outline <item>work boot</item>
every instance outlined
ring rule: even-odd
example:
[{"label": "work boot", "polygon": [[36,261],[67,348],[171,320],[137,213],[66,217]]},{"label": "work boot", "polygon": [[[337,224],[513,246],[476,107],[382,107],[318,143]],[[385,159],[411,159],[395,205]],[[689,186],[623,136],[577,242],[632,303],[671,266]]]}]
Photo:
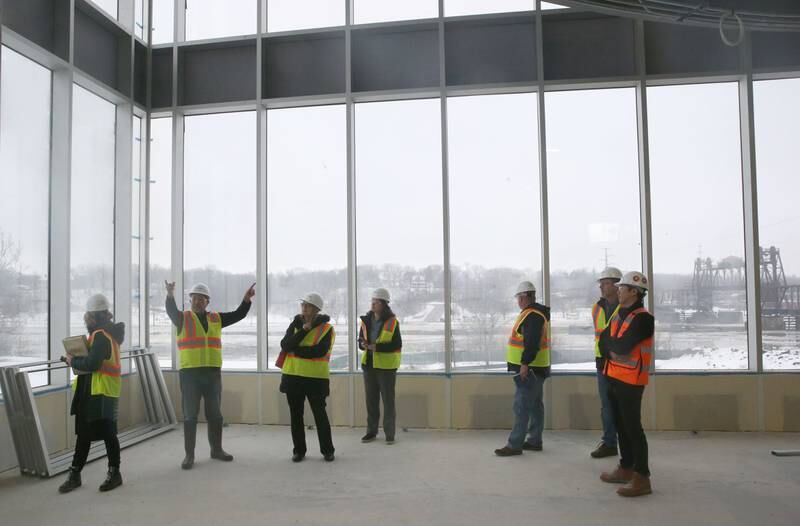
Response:
[{"label": "work boot", "polygon": [[544,447],[540,444],[536,445],[525,441],[522,446],[522,449],[528,451],[542,451]]},{"label": "work boot", "polygon": [[630,482],[634,478],[634,473],[632,469],[624,468],[618,465],[613,472],[604,472],[600,475],[600,479],[605,482],[610,483],[622,484]]},{"label": "work boot", "polygon": [[522,454],[522,448],[513,448],[506,446],[502,447],[504,448],[499,448],[494,451],[497,456],[505,457],[509,456],[520,455]]},{"label": "work boot", "polygon": [[68,479],[59,487],[59,493],[68,493],[82,485],[81,475],[79,469],[74,467],[70,467]]},{"label": "work boot", "polygon": [[114,489],[119,486],[123,483],[121,475],[118,467],[109,467],[106,479],[99,487],[99,491],[106,492]]},{"label": "work boot", "polygon": [[651,494],[652,490],[649,477],[642,475],[638,473],[634,473],[630,482],[624,486],[620,487],[617,491],[618,495],[626,497],[636,497]]},{"label": "work boot", "polygon": [[210,454],[211,458],[228,462],[233,460],[234,457],[226,452],[222,448],[222,421],[216,422],[208,422],[208,436],[210,447]]},{"label": "work boot", "polygon": [[376,438],[377,434],[368,432],[368,433],[364,435],[361,439],[361,443],[366,443],[374,441]]},{"label": "work boot", "polygon": [[197,421],[184,421],[184,435],[185,457],[181,464],[181,468],[185,470],[192,469],[194,462],[194,454],[196,438],[196,433]]},{"label": "work boot", "polygon": [[593,458],[602,458],[614,456],[618,456],[618,450],[616,446],[610,446],[601,441],[596,448],[589,454]]}]

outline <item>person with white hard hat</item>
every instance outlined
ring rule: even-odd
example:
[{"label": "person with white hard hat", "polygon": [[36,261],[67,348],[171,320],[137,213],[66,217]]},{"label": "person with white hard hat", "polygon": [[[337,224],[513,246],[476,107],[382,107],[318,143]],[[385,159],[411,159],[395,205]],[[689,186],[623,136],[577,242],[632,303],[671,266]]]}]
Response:
[{"label": "person with white hard hat", "polygon": [[617,491],[620,496],[635,497],[652,493],[648,461],[648,444],[641,422],[641,406],[644,389],[648,382],[650,369],[653,362],[654,317],[644,306],[643,301],[650,287],[647,277],[639,271],[625,273],[618,283],[619,310],[607,327],[600,335],[599,344],[601,355],[606,359],[604,371],[608,381],[608,393],[615,419],[620,457],[619,464],[613,472],[602,472],[600,479],[605,482],[623,484]]},{"label": "person with white hard hat", "polygon": [[506,359],[508,370],[516,373],[513,378],[516,387],[513,407],[514,423],[506,445],[494,451],[496,455],[505,457],[522,454],[523,450],[542,451],[542,437],[544,422],[543,386],[550,373],[550,308],[536,302],[536,288],[530,281],[524,281],[518,284],[515,295],[520,312],[513,326],[507,345]]},{"label": "person with white hard hat", "polygon": [[88,333],[88,355],[80,357],[67,355],[60,358],[78,371],[91,374],[78,374],[73,384],[74,391],[70,413],[75,416],[75,431],[77,436],[74,455],[68,478],[59,488],[60,493],[67,493],[81,486],[81,471],[87,460],[92,441],[104,440],[108,462],[107,478],[99,488],[101,492],[109,491],[121,485],[122,479],[120,472],[120,445],[117,434],[118,401],[121,393],[121,378],[120,345],[124,342],[125,323],[114,323],[110,303],[104,295],[96,294],[88,298],[84,320]]},{"label": "person with white hard hat", "polygon": [[251,306],[251,300],[255,293],[255,282],[246,290],[241,303],[235,311],[229,312],[207,311],[211,296],[209,287],[202,283],[195,284],[190,291],[191,309],[186,311],[179,311],[174,296],[175,282],[165,282],[167,294],[166,311],[177,331],[176,341],[179,357],[179,372],[184,420],[184,437],[185,457],[180,467],[190,469],[194,466],[197,419],[201,397],[204,401],[211,458],[230,462],[234,457],[222,449],[223,418],[220,409],[222,388],[221,377],[222,355],[221,330],[245,318]]},{"label": "person with white hard hat", "polygon": [[622,277],[622,273],[618,268],[608,267],[599,274],[597,281],[601,295],[600,299],[592,306],[592,315],[594,331],[594,350],[597,374],[598,391],[601,405],[602,438],[598,445],[589,455],[593,458],[601,458],[618,455],[617,438],[613,412],[608,396],[608,381],[603,372],[606,359],[601,356],[599,345],[600,335],[606,328],[619,309],[617,284]]},{"label": "person with white hard hat", "polygon": [[329,363],[335,339],[335,332],[328,315],[321,313],[324,303],[322,297],[316,292],[307,293],[301,300],[301,313],[294,317],[281,341],[281,353],[277,363],[282,369],[280,391],[286,395],[290,413],[293,448],[292,460],[297,463],[303,460],[307,451],[305,435],[304,414],[305,401],[307,398],[314,417],[321,452],[326,462],[333,461],[335,449],[332,440],[330,423],[326,411],[326,398],[330,395],[329,376]]},{"label": "person with white hard hat", "polygon": [[376,288],[372,294],[370,311],[360,318],[358,345],[362,351],[361,366],[363,373],[367,414],[367,430],[361,440],[364,444],[372,441],[377,437],[380,414],[380,400],[383,399],[384,413],[383,425],[386,443],[393,444],[395,440],[396,421],[395,394],[396,375],[401,361],[402,342],[398,320],[389,305],[390,299],[389,291],[384,288]]}]

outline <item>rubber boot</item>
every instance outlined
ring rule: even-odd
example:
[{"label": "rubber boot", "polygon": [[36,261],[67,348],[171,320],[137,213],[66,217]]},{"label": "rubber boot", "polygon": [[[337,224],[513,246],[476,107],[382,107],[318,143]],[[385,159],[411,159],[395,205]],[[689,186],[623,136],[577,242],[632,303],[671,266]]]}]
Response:
[{"label": "rubber boot", "polygon": [[184,435],[185,457],[180,467],[185,470],[192,469],[194,462],[194,454],[196,438],[197,421],[184,421]]},{"label": "rubber boot", "polygon": [[70,467],[68,479],[59,487],[59,493],[67,493],[81,486],[82,484],[80,469],[74,467]]},{"label": "rubber boot", "polygon": [[222,449],[222,433],[223,425],[222,421],[208,421],[208,436],[210,447],[210,454],[211,458],[224,461],[233,461],[233,456],[229,454]]},{"label": "rubber boot", "polygon": [[104,492],[110,491],[121,485],[123,483],[119,467],[109,467],[106,479],[99,487],[99,491]]}]

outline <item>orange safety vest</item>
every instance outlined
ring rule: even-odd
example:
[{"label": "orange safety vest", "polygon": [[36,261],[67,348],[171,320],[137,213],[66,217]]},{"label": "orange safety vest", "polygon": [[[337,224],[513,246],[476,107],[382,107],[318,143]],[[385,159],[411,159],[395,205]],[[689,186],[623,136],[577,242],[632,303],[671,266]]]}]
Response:
[{"label": "orange safety vest", "polygon": [[[609,356],[606,362],[604,373],[609,377],[633,385],[648,385],[653,352],[653,335],[636,344],[630,354]],[[636,315],[650,313],[646,308],[641,307],[629,313],[621,323],[618,314],[613,317],[610,324],[610,337],[615,338],[621,338],[629,328]]]}]

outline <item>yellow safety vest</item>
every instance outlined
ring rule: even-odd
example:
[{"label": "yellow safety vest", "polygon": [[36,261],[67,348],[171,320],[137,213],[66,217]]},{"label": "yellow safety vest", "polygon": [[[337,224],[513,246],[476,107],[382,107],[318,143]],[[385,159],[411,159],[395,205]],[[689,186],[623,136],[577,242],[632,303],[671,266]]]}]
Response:
[{"label": "yellow safety vest", "polygon": [[[386,369],[390,370],[399,368],[401,361],[401,352],[402,348],[399,347],[395,350],[380,352],[373,352],[373,367],[377,369]],[[380,344],[391,343],[399,324],[396,317],[392,317],[385,322],[382,327],[377,340],[373,343]],[[360,324],[361,337],[363,341],[368,342],[367,330],[363,320],[359,320]],[[368,351],[365,350],[362,354],[361,363],[366,365]]]},{"label": "yellow safety vest", "polygon": [[[287,352],[282,368],[283,374],[312,378],[329,379],[329,364],[331,353],[335,340],[335,332],[331,324],[325,323],[314,328],[307,334],[299,344],[300,347],[311,347],[316,345],[330,332],[331,336],[330,345],[326,353],[323,357],[315,358],[306,358],[297,356],[294,352]],[[298,332],[299,329],[295,328],[294,333]]]},{"label": "yellow safety vest", "polygon": [[521,360],[524,349],[524,335],[520,331],[520,327],[529,315],[534,314],[542,317],[544,321],[542,332],[539,344],[539,350],[534,361],[528,365],[532,367],[546,367],[550,366],[550,324],[545,315],[545,314],[534,308],[528,307],[519,314],[512,329],[507,346],[506,361],[512,364],[521,365]]},{"label": "yellow safety vest", "polygon": [[595,342],[594,346],[596,359],[601,357],[599,346],[600,335],[607,327],[610,322],[617,314],[620,307],[618,304],[608,321],[605,317],[605,311],[598,303],[594,303],[592,310],[592,315],[595,334]]},{"label": "yellow safety vest", "polygon": [[[102,333],[110,341],[112,349],[111,356],[102,362],[100,369],[91,373],[91,395],[101,395],[114,398],[119,398],[121,390],[121,374],[120,351],[118,344],[111,335],[102,329],[98,329],[91,333],[88,340],[89,348],[93,345],[95,338],[98,333]],[[72,388],[74,392],[77,387],[77,376],[72,383]]]},{"label": "yellow safety vest", "polygon": [[208,330],[204,329],[198,317],[193,311],[183,311],[183,324],[177,335],[177,346],[179,354],[179,369],[203,367],[215,367],[220,368],[222,364],[222,353],[221,336],[222,326],[220,314],[216,312],[207,313]]}]

